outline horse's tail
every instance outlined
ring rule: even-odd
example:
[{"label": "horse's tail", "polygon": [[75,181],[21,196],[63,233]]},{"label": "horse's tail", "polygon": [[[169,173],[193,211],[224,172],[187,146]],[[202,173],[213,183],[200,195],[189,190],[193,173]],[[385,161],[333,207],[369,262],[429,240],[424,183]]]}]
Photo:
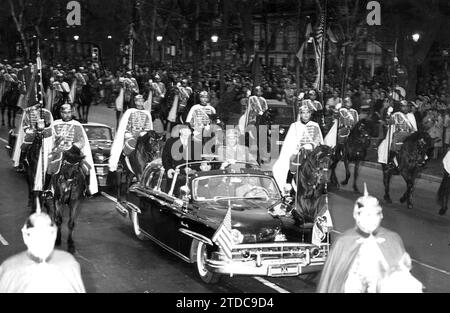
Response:
[{"label": "horse's tail", "polygon": [[444,200],[445,196],[449,194],[450,192],[450,177],[448,174],[444,174],[444,176],[441,182],[440,186],[438,190],[437,197],[438,202],[440,203]]}]

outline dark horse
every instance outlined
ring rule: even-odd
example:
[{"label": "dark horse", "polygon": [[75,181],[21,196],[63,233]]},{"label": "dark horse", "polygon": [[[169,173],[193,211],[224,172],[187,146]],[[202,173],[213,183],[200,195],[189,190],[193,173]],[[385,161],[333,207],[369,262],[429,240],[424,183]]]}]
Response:
[{"label": "dark horse", "polygon": [[346,174],[345,180],[340,183],[343,185],[347,185],[351,175],[349,167],[349,162],[354,162],[354,167],[353,190],[358,193],[360,192],[357,186],[357,182],[360,162],[365,160],[367,153],[367,151],[371,144],[371,137],[377,137],[378,124],[371,120],[362,119],[353,127],[347,139],[343,142],[337,144],[330,167],[331,172],[330,179],[330,184],[339,188],[339,183],[335,171],[337,166],[340,161],[344,162]]},{"label": "dark horse", "polygon": [[326,184],[328,178],[327,173],[334,150],[330,146],[322,145],[317,147],[304,158],[302,152],[295,156],[291,163],[291,171],[294,175],[295,183],[297,184],[295,216],[303,223],[314,223],[318,215],[321,214],[325,204]]},{"label": "dark horse", "polygon": [[439,188],[438,193],[438,199],[440,206],[441,204],[441,210],[440,208],[439,213],[440,215],[444,215],[448,209],[448,203],[450,195],[450,175],[444,169],[444,175]]},{"label": "dark horse", "polygon": [[54,219],[58,229],[56,241],[57,246],[61,245],[61,226],[63,222],[63,213],[65,208],[69,208],[69,218],[68,225],[69,233],[67,242],[68,244],[68,251],[72,253],[75,252],[75,246],[73,238],[73,232],[75,227],[75,223],[80,213],[80,205],[87,187],[86,182],[86,177],[81,168],[81,162],[84,158],[79,149],[74,148],[63,153],[61,168],[59,172],[52,177],[52,184],[55,192],[54,195],[54,205],[55,209],[54,214]]},{"label": "dark horse", "polygon": [[[120,203],[123,199],[122,195],[126,194],[126,190],[130,187],[134,179],[140,181],[143,172],[147,164],[160,157],[162,148],[162,141],[165,135],[160,135],[152,130],[143,135],[138,138],[135,149],[128,156],[129,166],[127,163],[126,158],[122,155],[117,172],[117,198]],[[121,182],[125,177],[125,183]]]},{"label": "dark horse", "polygon": [[82,86],[81,90],[77,90],[76,99],[75,97],[74,104],[77,110],[79,121],[83,123],[87,123],[88,121],[89,110],[92,102],[94,98],[94,94],[93,89],[90,85],[86,84],[87,85]]},{"label": "dark horse", "polygon": [[415,132],[407,137],[404,142],[397,157],[398,163],[398,167],[394,167],[389,165],[384,164],[382,165],[383,175],[383,181],[385,189],[385,193],[384,198],[388,203],[392,203],[392,201],[389,193],[391,176],[395,175],[401,175],[405,181],[407,186],[407,190],[403,195],[400,200],[401,203],[407,203],[408,210],[413,208],[412,197],[415,181],[418,176],[427,163],[427,153],[432,146],[432,140],[430,136],[427,132]]},{"label": "dark horse", "polygon": [[[38,161],[40,156],[41,150],[43,133],[39,132],[36,132],[33,140],[31,145],[27,149],[25,156],[24,162],[26,177],[28,188],[28,207],[32,213],[36,212],[37,207],[35,201],[36,197],[40,198],[40,192],[34,190],[35,177],[38,169]],[[40,199],[42,208],[42,199]]]}]

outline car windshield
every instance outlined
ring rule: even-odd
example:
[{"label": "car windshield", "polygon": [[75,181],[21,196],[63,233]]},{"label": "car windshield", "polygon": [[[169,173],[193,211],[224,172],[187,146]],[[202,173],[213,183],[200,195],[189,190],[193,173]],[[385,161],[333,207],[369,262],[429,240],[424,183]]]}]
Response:
[{"label": "car windshield", "polygon": [[274,125],[289,125],[294,122],[295,122],[294,111],[292,106],[287,105],[282,107],[281,106],[273,107],[273,109],[275,112],[274,119],[272,123]]},{"label": "car windshield", "polygon": [[250,199],[277,200],[281,198],[280,193],[273,178],[259,175],[250,175],[222,175],[202,177],[194,180],[193,185],[193,199],[199,201],[230,199],[238,199],[245,198]]},{"label": "car windshield", "polygon": [[112,136],[111,131],[108,127],[96,126],[84,126],[87,136],[90,141],[112,141]]}]

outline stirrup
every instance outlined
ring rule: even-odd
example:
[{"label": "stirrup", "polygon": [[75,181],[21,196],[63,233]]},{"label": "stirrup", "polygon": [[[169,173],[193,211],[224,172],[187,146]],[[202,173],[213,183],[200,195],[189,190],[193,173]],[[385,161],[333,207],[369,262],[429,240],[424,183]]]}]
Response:
[{"label": "stirrup", "polygon": [[43,191],[42,195],[45,199],[50,200],[54,199],[53,198],[53,192],[50,190],[46,190],[44,191]]}]

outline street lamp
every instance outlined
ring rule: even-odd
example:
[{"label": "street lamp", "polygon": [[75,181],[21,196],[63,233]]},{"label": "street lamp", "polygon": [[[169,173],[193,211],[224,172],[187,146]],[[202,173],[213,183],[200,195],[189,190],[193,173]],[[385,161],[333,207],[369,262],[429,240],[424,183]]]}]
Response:
[{"label": "street lamp", "polygon": [[420,37],[421,37],[419,33],[414,33],[412,36],[413,41],[417,43],[420,39]]},{"label": "street lamp", "polygon": [[110,35],[107,36],[108,39],[112,39],[112,36]]},{"label": "street lamp", "polygon": [[211,37],[211,47],[210,56],[211,70],[211,74],[213,74],[213,56],[214,44],[216,44],[217,43],[219,39],[218,35],[214,34]]},{"label": "street lamp", "polygon": [[163,51],[162,44],[163,36],[159,35],[158,36],[157,34],[156,39],[159,45],[159,61],[162,62],[163,62]]},{"label": "street lamp", "polygon": [[75,41],[78,41],[80,37],[78,35],[74,35],[73,37]]}]

